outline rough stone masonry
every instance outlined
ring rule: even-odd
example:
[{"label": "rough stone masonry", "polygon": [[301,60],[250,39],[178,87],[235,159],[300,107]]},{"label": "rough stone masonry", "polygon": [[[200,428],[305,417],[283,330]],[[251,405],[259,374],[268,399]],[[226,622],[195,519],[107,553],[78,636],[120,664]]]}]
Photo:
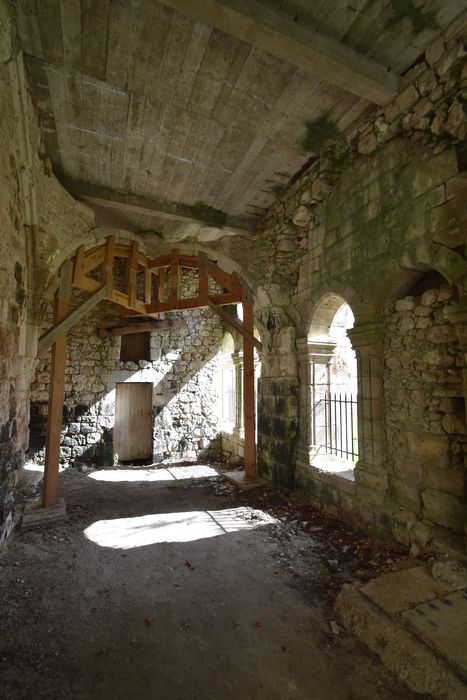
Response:
[{"label": "rough stone masonry", "polygon": [[[418,548],[465,554],[467,507],[465,488],[466,455],[465,398],[467,383],[467,313],[465,104],[467,74],[463,23],[455,21],[407,71],[402,91],[384,108],[369,108],[352,130],[319,143],[308,167],[266,213],[253,235],[210,235],[202,242],[187,238],[179,250],[203,250],[231,271],[241,272],[250,280],[255,299],[255,321],[263,346],[258,404],[258,463],[261,473],[286,490],[300,490],[306,497],[358,527]],[[11,531],[14,491],[28,442],[29,388],[33,380],[33,413],[38,431],[46,410],[47,361],[37,357],[37,335],[47,324],[60,266],[82,243],[91,246],[117,231],[109,225],[96,225],[96,213],[72,197],[53,175],[26,80],[13,8],[1,1],[0,88],[2,105],[0,189],[1,261],[0,290],[0,538]],[[62,439],[62,459],[93,458],[111,459],[112,403],[105,400],[118,378],[147,375],[154,384],[154,454],[220,454],[214,417],[216,358],[223,336],[222,324],[205,311],[187,314],[187,331],[153,336],[151,361],[124,367],[118,358],[118,341],[98,340],[94,329],[112,320],[112,312],[104,306],[70,335],[70,359],[67,371],[67,412]],[[305,424],[313,409],[299,349],[305,347],[311,359],[318,339],[310,334],[331,294],[350,304],[356,322],[349,335],[358,360],[359,452],[354,483],[320,471],[313,464]],[[141,236],[129,231],[123,235],[163,254],[174,245],[144,231]]]}]

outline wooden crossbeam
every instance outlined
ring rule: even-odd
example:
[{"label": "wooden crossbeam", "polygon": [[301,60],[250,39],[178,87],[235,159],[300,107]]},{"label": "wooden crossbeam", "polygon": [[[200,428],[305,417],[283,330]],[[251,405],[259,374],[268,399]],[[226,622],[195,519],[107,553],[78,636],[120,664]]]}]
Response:
[{"label": "wooden crossbeam", "polygon": [[161,320],[153,319],[149,319],[139,322],[134,322],[123,325],[118,325],[105,329],[99,329],[98,334],[101,337],[108,337],[125,335],[144,332],[176,329],[186,327],[186,320],[182,319],[165,319]]},{"label": "wooden crossbeam", "polygon": [[[149,314],[174,311],[185,310],[193,308],[199,308],[207,306],[206,299],[202,299],[199,297],[194,298],[178,299],[172,304],[170,300],[163,302],[153,304],[145,305],[145,310],[143,313]],[[227,305],[241,302],[241,297],[237,294],[228,292],[223,294],[215,295],[211,296],[212,301],[218,305]]]},{"label": "wooden crossbeam", "polygon": [[[39,353],[44,351],[54,343],[82,318],[102,300],[106,297],[107,293],[106,287],[103,286],[80,305],[67,315],[56,314],[55,322],[54,326],[39,339],[38,348]],[[61,319],[56,317],[61,315]]]},{"label": "wooden crossbeam", "polygon": [[165,255],[148,261],[148,265],[149,269],[154,269],[162,267],[169,267],[171,264],[171,255]]},{"label": "wooden crossbeam", "polygon": [[262,351],[262,343],[255,336],[250,334],[241,323],[238,322],[234,319],[226,312],[221,307],[216,304],[208,297],[207,302],[208,307],[215,311],[225,323],[229,325],[241,335],[244,337],[248,338],[259,351]]},{"label": "wooden crossbeam", "polygon": [[140,302],[136,301],[132,306],[129,301],[128,295],[115,289],[114,289],[110,300],[129,311],[135,311],[140,314],[146,314],[146,306]]},{"label": "wooden crossbeam", "polygon": [[283,60],[311,74],[375,104],[385,105],[396,96],[401,84],[400,77],[364,54],[358,53],[350,47],[298,22],[284,12],[278,11],[271,7],[269,3],[252,0],[235,0],[234,3],[228,0],[160,0],[164,5],[194,19],[205,23],[242,41]]}]

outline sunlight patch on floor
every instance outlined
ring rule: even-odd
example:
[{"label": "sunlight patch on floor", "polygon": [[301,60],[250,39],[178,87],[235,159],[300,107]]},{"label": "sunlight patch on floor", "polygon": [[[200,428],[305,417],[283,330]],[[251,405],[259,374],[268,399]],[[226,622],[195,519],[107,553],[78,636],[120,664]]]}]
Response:
[{"label": "sunlight patch on floor", "polygon": [[218,473],[215,469],[206,465],[192,465],[194,466],[182,467],[159,468],[145,469],[108,469],[96,471],[87,475],[92,479],[99,481],[114,482],[137,482],[146,481],[150,482],[167,481],[213,477],[217,477]]},{"label": "sunlight patch on floor", "polygon": [[87,539],[100,546],[118,549],[129,549],[161,543],[187,542],[214,537],[225,534],[254,529],[258,527],[279,522],[268,514],[261,511],[246,507],[235,508],[216,511],[199,511],[159,514],[153,514],[137,517],[98,521],[89,526],[84,532]]}]

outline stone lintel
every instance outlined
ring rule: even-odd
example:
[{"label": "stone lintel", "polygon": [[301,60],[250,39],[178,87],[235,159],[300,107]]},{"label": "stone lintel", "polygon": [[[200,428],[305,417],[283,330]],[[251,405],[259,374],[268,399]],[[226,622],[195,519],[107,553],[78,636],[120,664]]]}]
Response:
[{"label": "stone lintel", "polygon": [[303,338],[296,341],[299,356],[307,356],[309,360],[318,363],[325,364],[330,361],[337,344],[332,338],[324,338],[318,341],[306,338]]},{"label": "stone lintel", "polygon": [[378,346],[382,341],[384,330],[384,326],[382,322],[378,321],[373,323],[367,323],[355,326],[354,328],[348,330],[347,333],[351,341],[353,348],[356,349]]}]

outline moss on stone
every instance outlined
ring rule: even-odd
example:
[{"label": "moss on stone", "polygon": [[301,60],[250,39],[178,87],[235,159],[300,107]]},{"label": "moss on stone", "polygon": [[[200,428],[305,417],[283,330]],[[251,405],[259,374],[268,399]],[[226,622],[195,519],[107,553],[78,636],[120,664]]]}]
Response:
[{"label": "moss on stone", "polygon": [[209,205],[202,201],[199,201],[190,207],[191,216],[200,219],[209,225],[221,227],[225,224],[226,218],[226,213]]},{"label": "moss on stone", "polygon": [[386,25],[388,27],[393,26],[406,17],[409,18],[412,24],[412,34],[418,34],[427,29],[436,30],[439,26],[436,17],[436,10],[430,10],[425,12],[421,9],[415,6],[412,0],[390,0],[391,6],[394,14],[388,21]]},{"label": "moss on stone", "polygon": [[320,153],[334,140],[339,139],[340,132],[335,121],[330,116],[327,111],[315,120],[307,120],[304,125],[306,132],[300,143],[301,149],[305,152],[313,152]]},{"label": "moss on stone", "polygon": [[15,265],[14,273],[16,284],[15,297],[17,305],[22,308],[24,304],[26,295],[23,283],[23,278],[22,265],[17,261]]}]

